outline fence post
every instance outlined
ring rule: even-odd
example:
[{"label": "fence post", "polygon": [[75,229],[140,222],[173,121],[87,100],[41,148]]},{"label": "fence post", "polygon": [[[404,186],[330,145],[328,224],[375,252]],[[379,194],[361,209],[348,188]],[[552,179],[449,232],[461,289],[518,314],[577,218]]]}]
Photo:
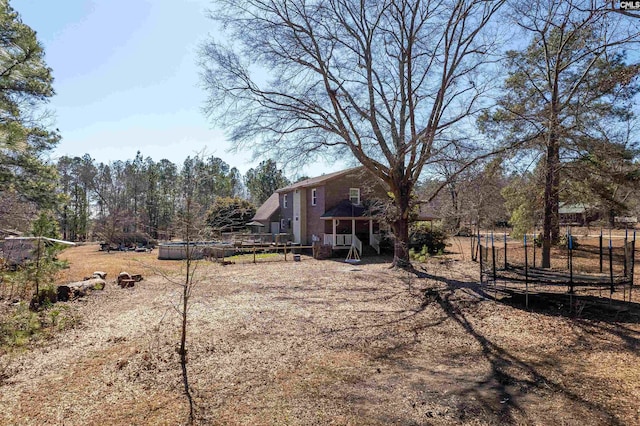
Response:
[{"label": "fence post", "polygon": [[497,286],[496,265],[496,258],[495,247],[493,243],[493,237],[492,240],[492,267],[493,271],[494,289],[494,297],[496,301],[497,299]]},{"label": "fence post", "polygon": [[532,242],[533,250],[533,268],[536,268],[536,254],[537,238],[536,231],[534,228],[533,243]]},{"label": "fence post", "polygon": [[600,273],[604,272],[603,271],[603,232],[601,227],[601,229],[599,239],[599,263]]},{"label": "fence post", "polygon": [[631,263],[630,268],[631,266],[630,279],[630,280],[629,302],[631,302],[632,298],[632,289],[634,285],[634,279],[635,257],[635,239],[636,235],[635,231],[634,231],[631,249]]},{"label": "fence post", "polygon": [[470,240],[470,246],[471,260],[474,261],[476,260],[474,254],[474,243],[475,235],[472,234]]},{"label": "fence post", "polygon": [[612,242],[611,237],[610,235],[609,244],[609,258],[610,286],[611,286],[610,291],[611,295],[615,290],[614,283],[613,269],[612,248]]},{"label": "fence post", "polygon": [[[477,234],[472,232],[471,235],[470,241],[471,255],[471,260],[473,261],[477,261],[477,256],[475,250],[475,245],[477,235],[479,238],[479,228]],[[478,243],[479,245],[479,241],[478,239]]]},{"label": "fence post", "polygon": [[528,310],[528,301],[529,297],[528,288],[528,260],[527,245],[527,241],[526,234],[525,232],[524,239],[524,246],[525,268],[525,305]]},{"label": "fence post", "polygon": [[570,294],[574,294],[573,273],[573,267],[572,256],[573,248],[572,237],[569,233],[567,244],[568,242],[569,254],[569,259],[570,281]]},{"label": "fence post", "polygon": [[567,253],[567,269],[570,269],[570,251],[571,251],[569,242],[570,240],[570,234],[569,227],[567,227],[566,234]]},{"label": "fence post", "polygon": [[628,267],[627,262],[628,250],[627,246],[628,240],[628,231],[629,230],[625,229],[624,249],[624,254],[623,271],[625,279],[627,277]]},{"label": "fence post", "polygon": [[507,253],[507,240],[506,231],[505,229],[504,236],[504,253],[505,251],[504,258],[504,266],[505,270],[506,270],[508,266]]},{"label": "fence post", "polygon": [[493,272],[494,286],[498,287],[497,286],[497,282],[496,265],[496,255],[494,242],[493,235],[492,233],[492,262]]},{"label": "fence post", "polygon": [[481,245],[480,234],[478,231],[478,258],[480,266],[480,284],[484,283],[483,282],[483,265],[482,252]]}]

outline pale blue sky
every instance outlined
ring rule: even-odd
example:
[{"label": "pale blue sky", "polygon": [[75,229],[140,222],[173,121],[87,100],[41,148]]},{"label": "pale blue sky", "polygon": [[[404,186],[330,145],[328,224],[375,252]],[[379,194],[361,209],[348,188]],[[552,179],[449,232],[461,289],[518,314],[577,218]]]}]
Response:
[{"label": "pale blue sky", "polygon": [[[261,160],[251,161],[252,153],[232,154],[227,152],[229,146],[222,131],[213,128],[201,111],[206,94],[198,85],[197,49],[214,30],[214,23],[205,16],[210,0],[14,0],[10,3],[21,15],[24,22],[37,32],[38,38],[45,48],[47,63],[53,70],[56,95],[49,104],[55,115],[55,127],[59,128],[63,138],[53,157],[89,154],[99,162],[132,159],[138,150],[157,161],[165,157],[175,163],[182,163],[185,157],[203,151],[221,158],[244,173]],[[344,164],[316,164],[301,172],[311,176],[340,169]]]}]

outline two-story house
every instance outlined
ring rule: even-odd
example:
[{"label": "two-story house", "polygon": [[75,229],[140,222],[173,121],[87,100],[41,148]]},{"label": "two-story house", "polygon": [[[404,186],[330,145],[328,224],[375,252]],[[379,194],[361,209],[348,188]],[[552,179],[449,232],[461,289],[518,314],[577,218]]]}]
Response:
[{"label": "two-story house", "polygon": [[[264,205],[259,208],[253,220],[263,223],[271,233],[291,233],[294,243],[309,245],[315,242],[320,242],[331,246],[335,249],[349,249],[353,244],[362,254],[363,246],[369,245],[379,252],[380,226],[373,212],[376,206],[376,201],[385,199],[387,191],[382,183],[363,167],[357,167],[305,180],[277,190]],[[276,208],[275,200],[276,194],[278,203]],[[278,224],[273,220],[279,218]]]}]

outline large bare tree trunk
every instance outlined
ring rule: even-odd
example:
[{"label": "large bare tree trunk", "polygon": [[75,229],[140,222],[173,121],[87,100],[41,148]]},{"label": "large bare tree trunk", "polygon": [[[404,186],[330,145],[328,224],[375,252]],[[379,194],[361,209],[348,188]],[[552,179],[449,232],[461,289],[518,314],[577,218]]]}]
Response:
[{"label": "large bare tree trunk", "polygon": [[560,162],[559,155],[559,140],[556,132],[552,130],[549,136],[547,147],[545,178],[544,197],[543,228],[542,263],[542,268],[549,268],[551,265],[550,261],[551,257],[551,248],[553,244],[557,243],[559,236],[559,166]]},{"label": "large bare tree trunk", "polygon": [[412,187],[406,183],[402,182],[396,184],[392,191],[394,195],[395,203],[397,210],[397,217],[392,221],[391,225],[394,236],[394,254],[393,267],[410,268],[411,266],[409,255],[409,230],[410,200]]}]

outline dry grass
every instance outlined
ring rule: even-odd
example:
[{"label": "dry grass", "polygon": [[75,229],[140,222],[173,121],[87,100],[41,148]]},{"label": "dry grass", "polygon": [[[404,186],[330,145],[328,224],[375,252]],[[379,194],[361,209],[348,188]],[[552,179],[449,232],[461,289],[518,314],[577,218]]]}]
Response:
[{"label": "dry grass", "polygon": [[180,261],[157,260],[157,251],[147,252],[127,252],[113,251],[109,252],[99,251],[99,244],[90,244],[62,251],[57,257],[61,260],[65,260],[69,262],[71,268],[60,271],[57,283],[63,283],[82,280],[96,271],[102,271],[107,272],[107,278],[115,279],[120,272],[139,273],[153,275],[160,271],[168,273],[179,272],[182,265]]},{"label": "dry grass", "polygon": [[[360,266],[303,257],[301,262],[265,262],[223,266],[206,262],[198,264],[199,278],[190,313],[189,367],[201,424],[257,425],[306,424],[371,425],[395,424],[472,425],[527,424],[623,425],[640,424],[640,368],[640,310],[637,304],[624,305],[614,321],[612,311],[587,307],[579,318],[568,316],[557,300],[525,310],[513,298],[495,302],[486,288],[477,285],[477,265],[450,254],[448,262],[432,258],[419,276],[389,269],[383,258],[366,259]],[[180,272],[181,262],[156,260],[156,253],[100,253],[93,246],[70,249],[63,254],[72,264],[63,279],[75,280],[98,270],[108,271],[110,280],[121,270],[146,274],[145,280],[131,290],[111,286],[71,305],[83,319],[81,324],[24,353],[13,355],[7,379],[0,384],[0,424],[178,424],[186,420],[186,400],[182,395],[176,350],[178,326],[173,304],[178,301],[178,288],[155,274],[160,267],[167,274]]]}]

